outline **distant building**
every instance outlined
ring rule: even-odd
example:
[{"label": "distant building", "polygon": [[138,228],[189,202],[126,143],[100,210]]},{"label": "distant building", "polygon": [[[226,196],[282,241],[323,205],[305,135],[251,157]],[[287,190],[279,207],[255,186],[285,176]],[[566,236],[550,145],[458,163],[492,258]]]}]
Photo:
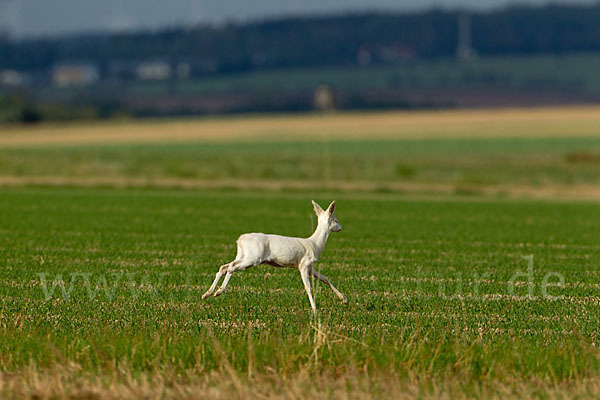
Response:
[{"label": "distant building", "polygon": [[29,77],[22,73],[18,71],[14,70],[0,70],[0,86],[12,87],[16,87],[25,85],[29,83]]},{"label": "distant building", "polygon": [[54,67],[52,75],[52,81],[55,86],[60,87],[80,87],[89,85],[95,83],[99,80],[99,73],[98,68],[96,65],[89,63],[75,63],[73,64],[62,64]]},{"label": "distant building", "polygon": [[136,69],[136,78],[139,80],[166,80],[171,78],[172,73],[172,69],[168,62],[161,61],[150,61],[146,62],[143,62],[138,65]]}]

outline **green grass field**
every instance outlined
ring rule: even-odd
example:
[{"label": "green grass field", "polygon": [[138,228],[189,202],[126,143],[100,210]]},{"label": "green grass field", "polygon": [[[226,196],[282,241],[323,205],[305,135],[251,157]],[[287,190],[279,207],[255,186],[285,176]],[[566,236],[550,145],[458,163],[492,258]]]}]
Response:
[{"label": "green grass field", "polygon": [[[600,391],[600,229],[599,225],[600,129],[597,109],[590,107],[421,113],[344,114],[188,120],[7,128],[0,136],[0,398],[68,399],[127,398],[316,398],[594,398]],[[201,301],[219,266],[235,257],[235,241],[240,234],[254,231],[309,237],[316,223],[310,200],[326,205],[337,199],[336,214],[345,230],[332,235],[317,266],[351,302],[346,308],[326,286],[314,283],[318,314],[313,316],[298,271],[259,266],[234,275],[224,296]]]},{"label": "green grass field", "polygon": [[[308,237],[314,224],[310,198],[326,203],[334,193],[299,194],[216,191],[14,188],[1,191],[2,228],[0,232],[0,370],[3,396],[81,394],[83,381],[105,396],[150,392],[167,397],[189,394],[185,389],[200,387],[205,394],[223,384],[223,391],[241,397],[252,394],[309,394],[320,389],[367,397],[397,394],[410,389],[413,394],[434,398],[439,391],[479,397],[506,393],[594,393],[600,362],[598,350],[600,335],[598,208],[597,204],[483,199],[409,197],[390,194],[335,195],[344,232],[333,234],[317,267],[345,294],[351,303],[346,309],[326,286],[317,284],[318,320],[314,320],[297,271],[260,266],[234,276],[225,295],[203,301],[199,298],[211,282],[218,266],[234,257],[236,236],[250,230]],[[528,257],[532,257],[530,297],[528,290]],[[320,376],[313,385],[299,377]]]}]

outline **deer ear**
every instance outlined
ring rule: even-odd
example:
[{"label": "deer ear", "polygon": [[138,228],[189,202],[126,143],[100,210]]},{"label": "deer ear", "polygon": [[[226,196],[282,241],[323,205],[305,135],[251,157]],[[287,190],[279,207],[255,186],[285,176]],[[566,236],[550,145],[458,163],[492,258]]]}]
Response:
[{"label": "deer ear", "polygon": [[317,216],[321,215],[324,212],[322,208],[314,201],[312,201],[312,202],[314,209],[315,212]]},{"label": "deer ear", "polygon": [[327,210],[327,211],[330,215],[333,214],[333,213],[335,209],[336,203],[334,200],[329,206]]}]

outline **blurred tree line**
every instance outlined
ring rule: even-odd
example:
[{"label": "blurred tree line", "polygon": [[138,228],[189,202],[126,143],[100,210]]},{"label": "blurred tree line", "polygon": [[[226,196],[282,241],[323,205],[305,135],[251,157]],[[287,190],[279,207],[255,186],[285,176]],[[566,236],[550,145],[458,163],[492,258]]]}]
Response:
[{"label": "blurred tree line", "polygon": [[[193,75],[249,71],[256,69],[358,64],[361,60],[361,51],[368,56],[362,60],[371,63],[382,63],[394,57],[384,57],[392,51],[401,52],[401,56],[424,58],[448,57],[456,54],[459,11],[429,11],[415,14],[391,14],[375,13],[338,16],[294,17],[250,23],[166,29],[162,30],[116,34],[90,34],[63,38],[0,42],[0,67],[24,70],[42,70],[64,61],[83,59],[98,64],[103,72],[111,61],[143,60],[160,57],[169,60],[184,60],[190,63]],[[541,8],[518,6],[496,11],[473,13],[471,20],[473,46],[479,54],[486,55],[584,52],[600,50],[600,3],[590,6],[564,6],[554,5]]]}]

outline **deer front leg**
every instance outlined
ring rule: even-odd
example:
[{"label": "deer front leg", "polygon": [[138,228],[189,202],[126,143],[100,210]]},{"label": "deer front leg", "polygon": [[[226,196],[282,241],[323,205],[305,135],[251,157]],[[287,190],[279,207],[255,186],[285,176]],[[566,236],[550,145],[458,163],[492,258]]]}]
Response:
[{"label": "deer front leg", "polygon": [[307,263],[301,263],[299,267],[300,272],[304,287],[309,299],[313,312],[315,312],[316,308],[314,300],[312,296],[311,287],[309,278],[309,274],[312,267],[311,263],[305,262]]},{"label": "deer front leg", "polygon": [[312,270],[312,274],[314,277],[328,285],[342,302],[346,305],[348,305],[348,302],[344,295],[337,289],[334,286],[329,280],[328,278],[317,271],[313,268]]}]

